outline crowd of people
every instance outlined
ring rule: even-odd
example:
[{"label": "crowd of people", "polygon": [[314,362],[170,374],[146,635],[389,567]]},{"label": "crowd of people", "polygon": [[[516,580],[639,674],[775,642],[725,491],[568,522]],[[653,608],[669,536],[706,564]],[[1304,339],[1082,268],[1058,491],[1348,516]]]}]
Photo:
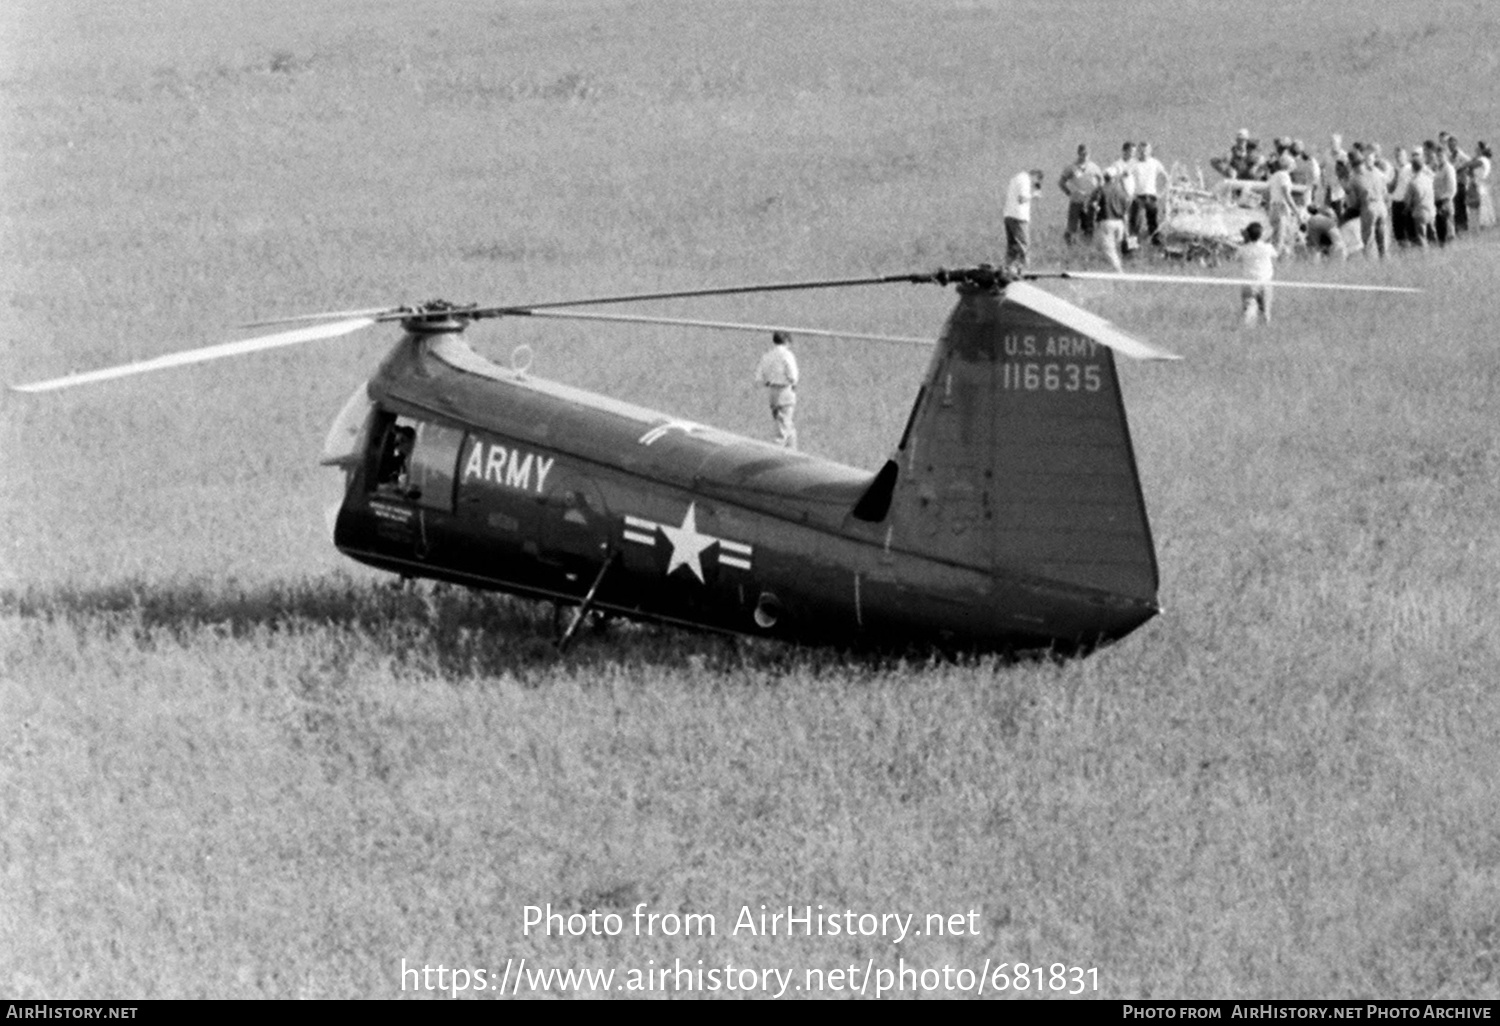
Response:
[{"label": "crowd of people", "polygon": [[1279,137],[1265,154],[1247,130],[1241,130],[1227,154],[1210,163],[1225,179],[1265,182],[1270,242],[1282,254],[1289,250],[1301,231],[1309,248],[1331,255],[1346,255],[1341,227],[1358,219],[1358,237],[1367,256],[1383,258],[1395,247],[1445,245],[1461,233],[1495,226],[1496,216],[1490,181],[1494,154],[1486,141],[1477,142],[1473,155],[1464,150],[1457,137],[1446,131],[1417,145],[1396,147],[1389,160],[1378,143],[1356,142],[1346,148],[1341,135],[1332,134],[1327,152],[1316,156],[1298,139]]},{"label": "crowd of people", "polygon": [[[1494,156],[1488,143],[1479,141],[1471,155],[1449,131],[1415,146],[1398,146],[1387,160],[1380,145],[1357,142],[1346,148],[1340,135],[1331,135],[1328,151],[1314,154],[1299,138],[1279,137],[1266,149],[1243,128],[1226,154],[1209,162],[1227,183],[1247,183],[1234,194],[1264,207],[1264,244],[1282,256],[1300,244],[1309,251],[1343,258],[1356,238],[1369,256],[1383,258],[1397,248],[1445,245],[1462,233],[1495,226],[1496,218],[1490,182]],[[1079,145],[1075,159],[1060,174],[1056,183],[1068,201],[1063,242],[1070,246],[1095,244],[1115,270],[1123,269],[1122,256],[1162,241],[1162,200],[1169,183],[1168,169],[1153,155],[1151,142],[1125,142],[1118,159],[1103,167],[1094,161],[1086,144]],[[1041,169],[1017,173],[1008,183],[1004,213],[1007,243],[1006,264],[1023,268],[1029,260],[1031,205],[1046,179]]]}]

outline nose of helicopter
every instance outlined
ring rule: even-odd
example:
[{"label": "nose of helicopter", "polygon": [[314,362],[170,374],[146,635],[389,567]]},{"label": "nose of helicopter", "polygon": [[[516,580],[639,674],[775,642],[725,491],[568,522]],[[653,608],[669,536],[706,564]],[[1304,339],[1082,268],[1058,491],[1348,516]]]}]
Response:
[{"label": "nose of helicopter", "polygon": [[325,505],[323,510],[324,522],[330,543],[334,542],[336,533],[337,519],[342,506],[342,499]]},{"label": "nose of helicopter", "polygon": [[331,542],[335,539],[337,521],[347,489],[351,472],[359,461],[365,442],[373,406],[368,390],[368,383],[361,383],[352,393],[330,427],[323,446],[320,464],[333,472],[323,475],[330,491],[323,504],[324,522]]}]

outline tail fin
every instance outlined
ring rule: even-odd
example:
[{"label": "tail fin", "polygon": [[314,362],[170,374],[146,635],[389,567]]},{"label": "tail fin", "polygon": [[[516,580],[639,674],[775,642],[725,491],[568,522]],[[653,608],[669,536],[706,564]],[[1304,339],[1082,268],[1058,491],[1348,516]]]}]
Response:
[{"label": "tail fin", "polygon": [[1002,289],[959,286],[960,301],[948,320],[894,460],[899,467],[890,496],[889,524],[905,545],[932,557],[997,573],[1037,577],[1152,602],[1158,587],[1157,564],[1116,374],[1113,350],[1144,358],[1175,358],[1126,335],[1106,322],[1033,286],[1017,282]]}]

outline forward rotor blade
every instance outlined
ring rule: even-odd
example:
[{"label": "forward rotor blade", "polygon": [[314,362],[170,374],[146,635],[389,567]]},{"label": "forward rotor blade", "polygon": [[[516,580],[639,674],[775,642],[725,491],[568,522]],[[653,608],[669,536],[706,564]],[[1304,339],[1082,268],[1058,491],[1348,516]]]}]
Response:
[{"label": "forward rotor blade", "polygon": [[1005,299],[1025,306],[1083,334],[1123,355],[1138,359],[1177,360],[1180,356],[1130,336],[1107,320],[1025,282],[1014,282],[1006,288]]},{"label": "forward rotor blade", "polygon": [[329,311],[283,317],[244,323],[238,326],[245,329],[324,320],[375,317],[396,311],[391,306],[384,307],[339,311]]},{"label": "forward rotor blade", "polygon": [[1275,280],[1264,282],[1247,279],[1188,275],[1061,271],[1050,273],[1027,274],[1026,278],[1049,278],[1182,284],[1227,285],[1261,285],[1270,284],[1276,287],[1394,293],[1420,293],[1422,289],[1403,287]]},{"label": "forward rotor blade", "polygon": [[118,366],[74,374],[39,382],[11,386],[14,391],[33,393],[49,391],[259,351],[345,335],[375,323],[372,318],[362,317],[338,322],[188,350]]},{"label": "forward rotor blade", "polygon": [[838,338],[930,346],[935,345],[935,340],[926,338],[816,329],[793,326],[629,315],[579,312],[560,310],[532,310],[520,315],[544,318],[646,324],[766,333],[781,331],[807,336]]}]

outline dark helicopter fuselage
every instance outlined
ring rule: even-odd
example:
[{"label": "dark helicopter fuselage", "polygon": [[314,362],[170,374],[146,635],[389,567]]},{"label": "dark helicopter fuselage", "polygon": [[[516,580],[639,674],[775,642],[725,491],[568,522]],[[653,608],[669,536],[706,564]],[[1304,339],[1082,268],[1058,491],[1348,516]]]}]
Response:
[{"label": "dark helicopter fuselage", "polygon": [[1085,649],[1128,633],[1158,612],[1156,563],[1110,350],[1022,302],[1008,302],[1003,288],[964,287],[944,330],[901,442],[884,468],[871,473],[498,367],[480,357],[461,340],[462,322],[414,320],[373,378],[351,400],[331,433],[325,461],[348,472],[334,543],[355,560],[399,574],[530,596],[637,618],[802,642],[884,647],[923,645],[972,650]]}]

